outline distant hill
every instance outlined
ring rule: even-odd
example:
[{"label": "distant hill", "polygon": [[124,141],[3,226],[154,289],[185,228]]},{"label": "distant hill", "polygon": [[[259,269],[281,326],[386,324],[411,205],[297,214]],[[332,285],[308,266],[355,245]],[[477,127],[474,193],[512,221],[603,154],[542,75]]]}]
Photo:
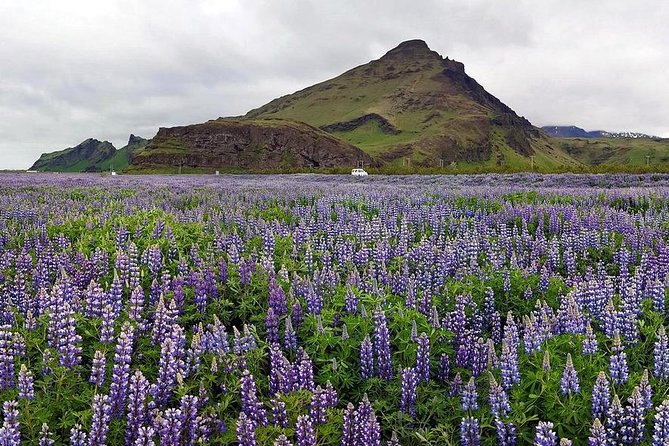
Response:
[{"label": "distant hill", "polygon": [[110,142],[90,138],[73,147],[53,152],[42,154],[38,160],[31,166],[29,170],[60,172],[97,172],[111,169],[120,171],[127,168],[132,158],[148,144],[149,140],[130,134],[128,144],[122,148],[117,150]]},{"label": "distant hill", "polygon": [[644,166],[664,166],[663,171],[669,169],[669,139],[656,138],[604,137],[597,138],[587,137],[585,138],[555,138],[554,143],[564,151],[588,166],[594,167],[629,168]]},{"label": "distant hill", "polygon": [[630,138],[635,139],[640,138],[659,139],[657,137],[637,132],[612,132],[600,130],[591,131],[587,131],[581,128],[574,126],[543,126],[542,128],[545,132],[554,137],[567,138]]}]

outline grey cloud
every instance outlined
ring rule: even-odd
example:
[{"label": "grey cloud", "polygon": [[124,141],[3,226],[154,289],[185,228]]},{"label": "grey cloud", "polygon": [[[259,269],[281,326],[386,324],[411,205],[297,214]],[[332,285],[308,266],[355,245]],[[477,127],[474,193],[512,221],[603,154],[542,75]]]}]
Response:
[{"label": "grey cloud", "polygon": [[88,137],[110,140],[120,148],[130,132],[151,138],[159,127],[199,122],[220,116],[239,115],[270,100],[331,77],[380,56],[403,40],[421,38],[442,55],[462,61],[470,75],[534,124],[576,124],[590,129],[635,130],[669,137],[669,88],[665,81],[669,58],[668,6],[654,0],[593,2],[569,1],[428,0],[312,1],[229,0],[115,1],[49,0],[0,3],[0,160],[1,168],[25,168],[43,152],[74,145]]}]

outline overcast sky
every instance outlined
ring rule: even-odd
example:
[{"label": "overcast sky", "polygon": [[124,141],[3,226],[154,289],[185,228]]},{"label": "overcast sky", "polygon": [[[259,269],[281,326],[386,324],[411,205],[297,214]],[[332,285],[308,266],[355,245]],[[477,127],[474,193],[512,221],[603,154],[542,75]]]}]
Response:
[{"label": "overcast sky", "polygon": [[406,39],[421,38],[440,54],[465,63],[466,71],[493,94],[536,125],[574,124],[589,130],[640,131],[669,138],[669,5],[663,0],[584,1],[580,0],[411,0],[262,1],[256,0],[124,0],[112,1],[27,0],[0,2],[0,168],[27,168],[43,152],[74,146],[89,137],[112,141],[117,148],[124,146],[130,133],[152,138],[159,127],[200,122],[221,116],[238,115],[278,97],[335,76],[348,69],[377,58]]}]

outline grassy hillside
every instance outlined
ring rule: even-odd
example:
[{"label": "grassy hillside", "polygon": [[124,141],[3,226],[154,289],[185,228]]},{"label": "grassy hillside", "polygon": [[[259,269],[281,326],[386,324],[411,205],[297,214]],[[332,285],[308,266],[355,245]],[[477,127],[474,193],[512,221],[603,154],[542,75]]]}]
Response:
[{"label": "grassy hillside", "polygon": [[[266,117],[277,117],[302,121],[318,127],[334,128],[330,133],[359,147],[378,160],[392,166],[400,166],[410,163],[427,167],[439,166],[441,161],[490,165],[499,167],[509,163],[520,163],[529,167],[531,154],[535,156],[535,163],[547,167],[558,165],[581,166],[580,162],[557,147],[552,147],[546,136],[481,87],[475,80],[465,74],[463,65],[448,58],[444,59],[421,41],[409,41],[392,50],[380,59],[350,70],[334,78],[297,92],[277,99],[247,114],[247,118]],[[357,124],[353,122],[370,115],[378,115],[384,122],[370,120]]]},{"label": "grassy hillside", "polygon": [[645,166],[647,162],[651,166],[669,168],[669,139],[633,138],[554,138],[555,144],[565,151],[585,164],[595,167],[610,168],[618,166],[622,168],[626,166]]}]

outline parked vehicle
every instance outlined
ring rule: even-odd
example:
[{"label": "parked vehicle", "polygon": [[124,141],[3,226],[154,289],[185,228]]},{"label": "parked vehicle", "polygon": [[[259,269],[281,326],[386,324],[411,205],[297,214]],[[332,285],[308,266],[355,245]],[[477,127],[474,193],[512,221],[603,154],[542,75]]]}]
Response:
[{"label": "parked vehicle", "polygon": [[368,176],[368,174],[365,170],[360,168],[355,168],[357,169],[352,169],[351,175],[356,176]]}]

